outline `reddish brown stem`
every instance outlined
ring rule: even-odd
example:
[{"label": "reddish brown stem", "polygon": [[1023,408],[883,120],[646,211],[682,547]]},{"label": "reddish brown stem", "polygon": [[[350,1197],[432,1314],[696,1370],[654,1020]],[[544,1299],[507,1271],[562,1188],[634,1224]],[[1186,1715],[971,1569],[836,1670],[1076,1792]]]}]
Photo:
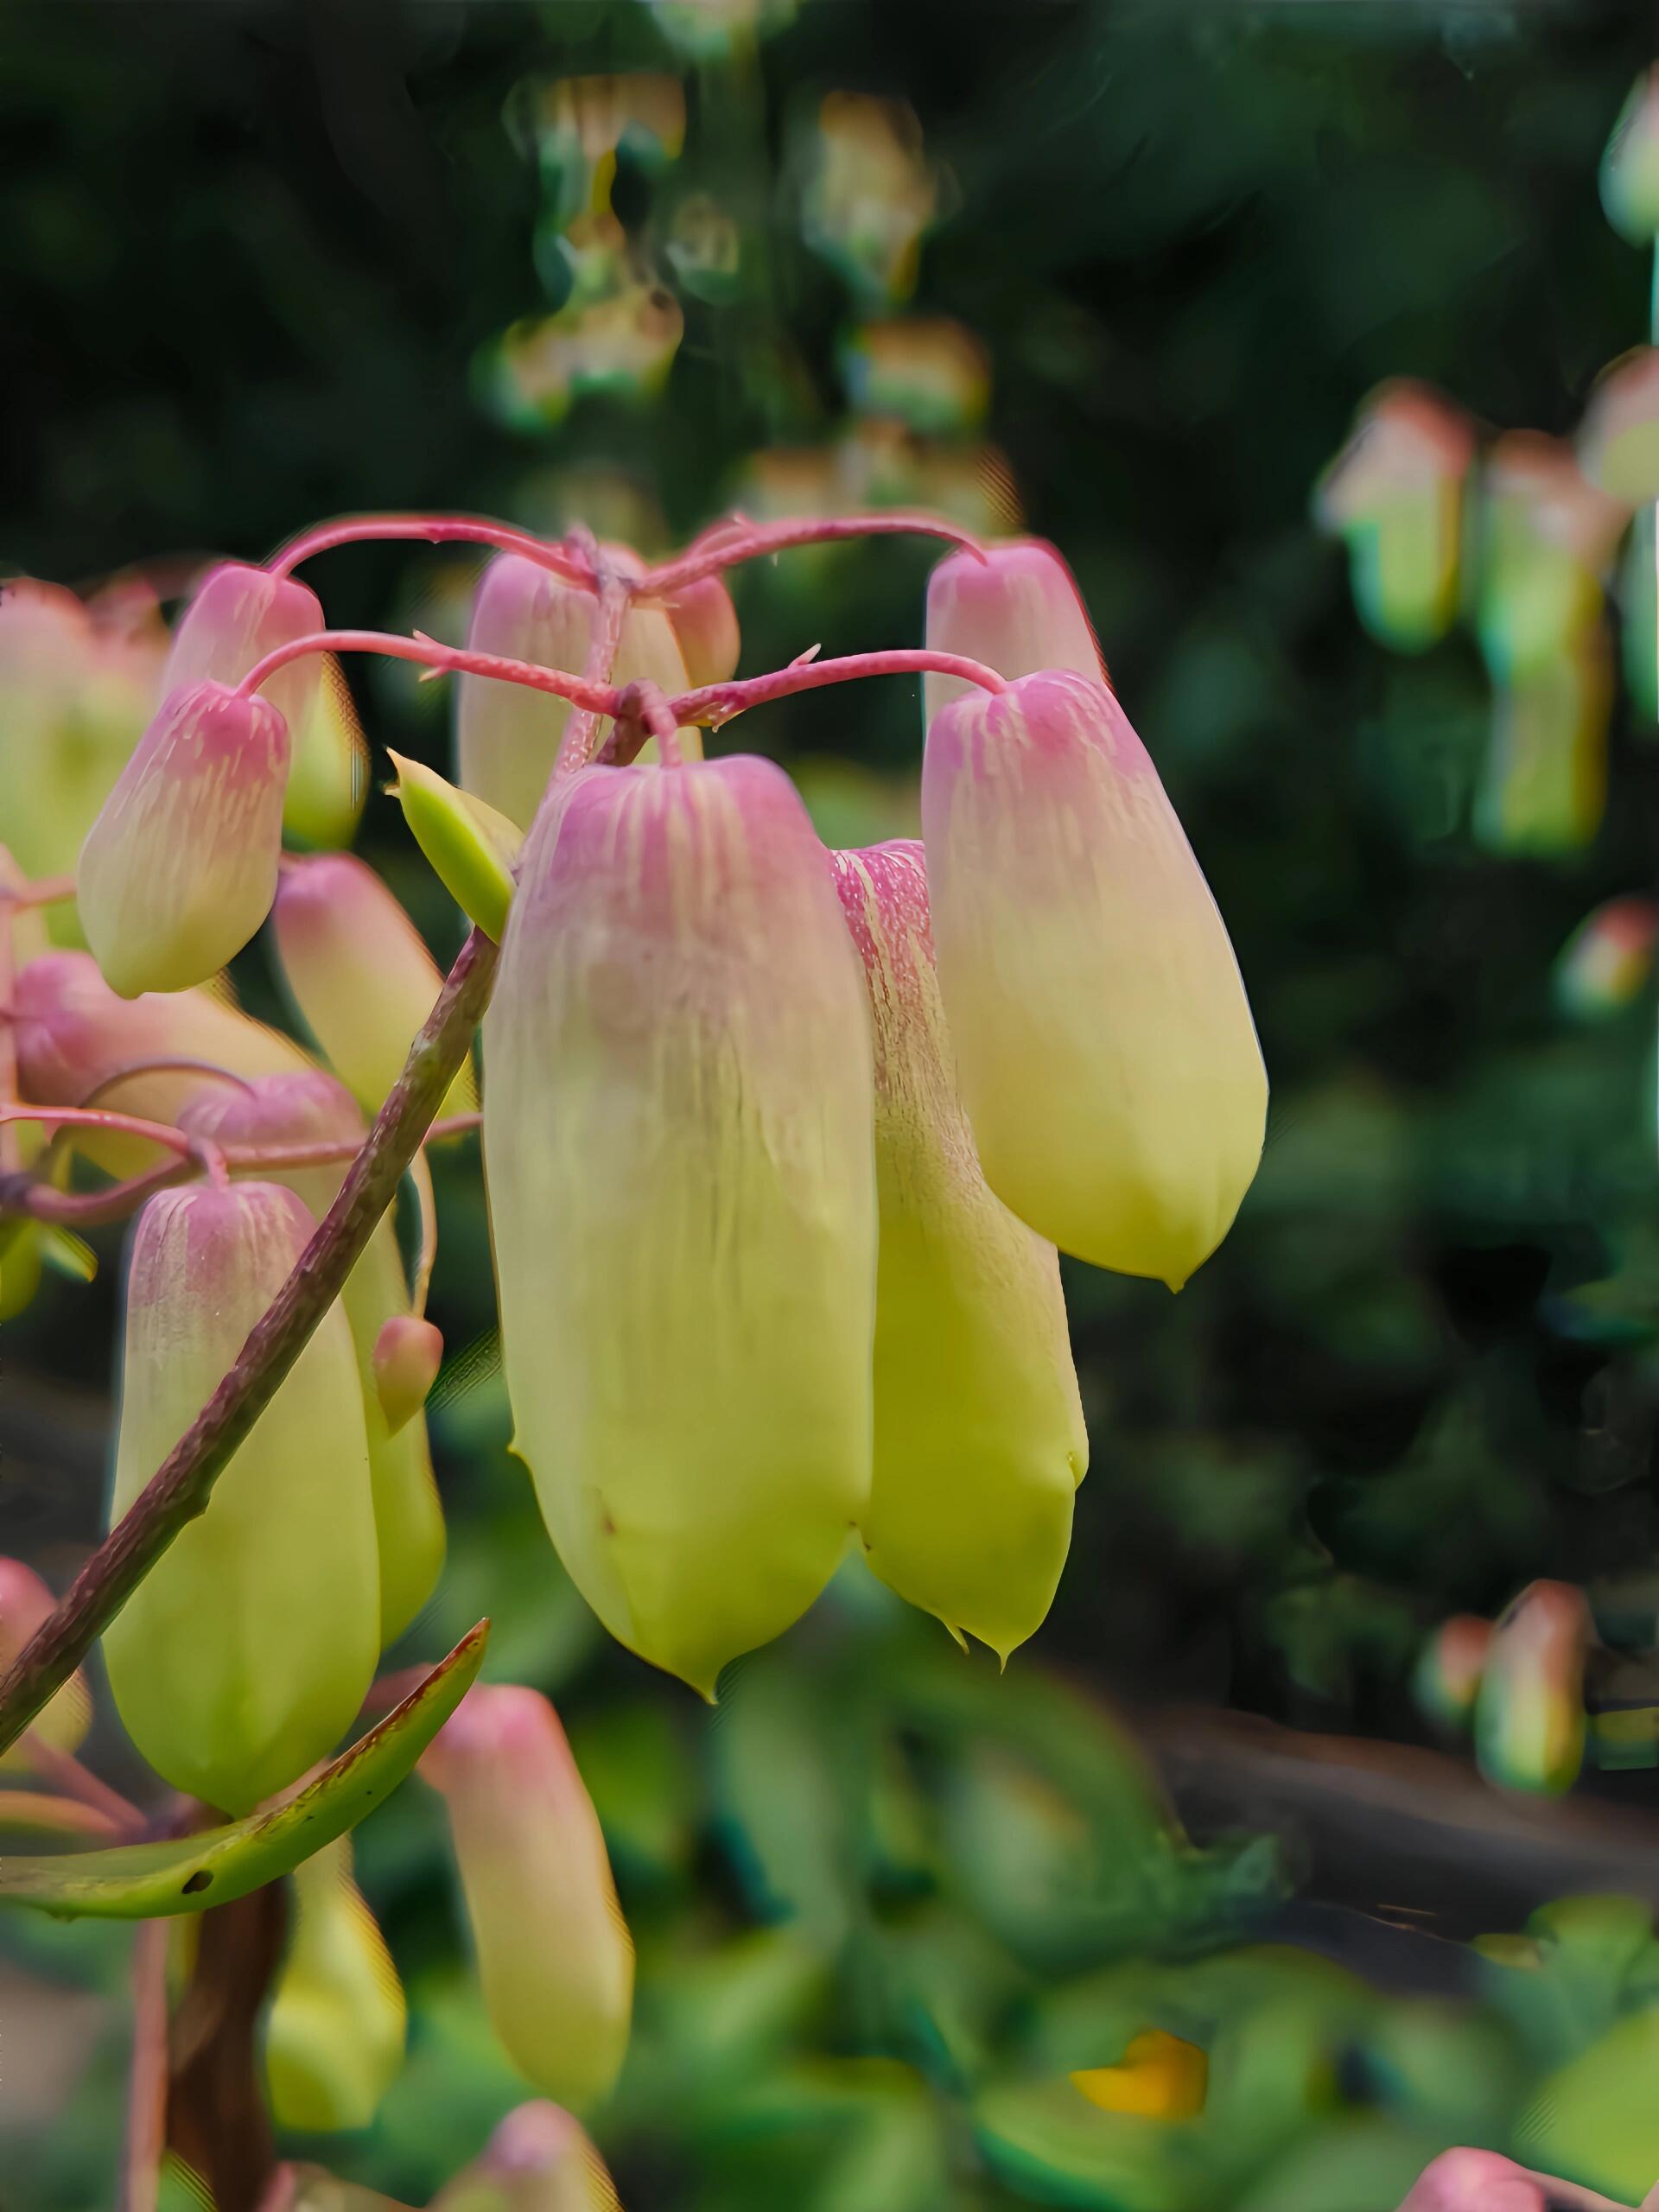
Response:
[{"label": "reddish brown stem", "polygon": [[1007,682],[994,669],[967,658],[924,648],[885,651],[828,659],[799,660],[767,674],[709,685],[679,696],[668,703],[677,722],[721,722],[749,708],[802,691],[880,675],[939,673],[961,678],[995,694],[1007,690]]},{"label": "reddish brown stem", "polygon": [[840,517],[794,518],[754,525],[736,518],[713,527],[676,558],[648,572],[633,585],[637,596],[664,597],[733,565],[798,547],[848,538],[877,535],[923,535],[938,537],[984,559],[983,547],[971,534],[942,518],[920,513],[897,512]]},{"label": "reddish brown stem", "polygon": [[353,543],[397,541],[479,544],[522,556],[573,581],[588,583],[591,576],[583,560],[558,541],[550,541],[486,518],[454,516],[385,515],[351,517],[315,527],[290,541],[266,564],[273,576],[285,577],[303,563],[326,550]]}]

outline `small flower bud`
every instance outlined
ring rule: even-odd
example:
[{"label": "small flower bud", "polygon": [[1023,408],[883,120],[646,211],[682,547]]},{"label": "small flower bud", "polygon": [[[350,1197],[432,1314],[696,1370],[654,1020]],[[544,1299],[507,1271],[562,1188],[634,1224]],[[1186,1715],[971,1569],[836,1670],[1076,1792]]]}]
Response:
[{"label": "small flower bud", "polygon": [[[965,550],[948,555],[931,572],[927,595],[926,643],[929,648],[975,658],[1011,680],[1045,670],[1067,670],[1103,683],[1105,673],[1096,639],[1070,569],[1054,548],[1040,539],[1023,539],[988,547],[982,560]],[[945,705],[976,688],[963,679],[930,672],[924,679],[925,712],[929,724]]]},{"label": "small flower bud", "polygon": [[390,1434],[396,1435],[423,1409],[442,1362],[442,1334],[432,1323],[411,1314],[395,1314],[385,1322],[376,1339],[372,1357],[373,1382]]},{"label": "small flower bud", "polygon": [[[567,701],[499,679],[463,675],[458,686],[457,757],[460,784],[522,828],[527,828],[541,802],[571,709]],[[597,603],[592,589],[564,580],[523,556],[504,554],[490,563],[478,588],[468,648],[582,674],[584,671]],[[691,688],[668,611],[654,601],[632,604],[624,618],[611,680],[619,688],[633,682],[652,682],[671,697]],[[692,625],[702,646],[701,613]]]},{"label": "small flower bud", "polygon": [[1014,1216],[985,1184],[954,1080],[954,1058],[935,971],[921,845],[898,842],[831,856],[847,922],[867,971],[874,1035],[879,1249],[874,1362],[874,1453],[872,1497],[861,1526],[870,1567],[901,1595],[993,1647],[1002,1660],[1042,1622],[1069,1548],[1074,1491],[1087,1465],[1087,1447],[1055,1252]]},{"label": "small flower bud", "polygon": [[[418,1332],[429,1325],[413,1320],[394,1222],[389,1215],[378,1224],[346,1281],[341,1300],[357,1360],[370,1468],[378,1564],[380,1642],[388,1644],[408,1625],[433,1592],[445,1553],[445,1529],[432,1471],[426,1427],[416,1405],[394,1427],[381,1401],[376,1351],[386,1329],[405,1324]],[[201,1090],[179,1110],[180,1127],[226,1146],[255,1146],[363,1140],[363,1122],[348,1093],[321,1070],[254,1080],[245,1089],[216,1084]],[[334,1201],[349,1162],[281,1170],[271,1178],[294,1192],[319,1220]]]},{"label": "small flower bud", "polygon": [[1446,1619],[1424,1645],[1415,1673],[1414,1685],[1419,1706],[1442,1727],[1464,1726],[1472,1716],[1493,1635],[1492,1624],[1472,1615],[1460,1614]]},{"label": "small flower bud", "polygon": [[302,1862],[294,1871],[290,1941],[276,1982],[265,2031],[264,2062],[272,2111],[279,2126],[310,2133],[366,2128],[402,2066],[408,2012],[404,1991],[380,1931],[353,1878],[351,1840],[344,1835]]},{"label": "small flower bud", "polygon": [[398,779],[393,790],[411,834],[432,868],[468,919],[499,944],[514,890],[512,868],[524,838],[517,825],[479,798],[453,785],[430,769],[387,749]]},{"label": "small flower bud", "polygon": [[[0,1674],[7,1670],[54,1609],[54,1600],[47,1585],[35,1571],[20,1560],[0,1556]],[[92,1702],[83,1674],[78,1670],[31,1722],[29,1732],[56,1751],[73,1753],[85,1738],[91,1723]],[[26,1770],[31,1764],[28,1735],[0,1757],[0,1771]]]},{"label": "small flower bud", "polygon": [[1482,471],[1475,618],[1478,643],[1491,675],[1499,683],[1547,677],[1554,665],[1599,626],[1603,606],[1602,580],[1628,518],[1628,509],[1586,480],[1570,446],[1537,433],[1512,432],[1494,445]]},{"label": "small flower bud", "polygon": [[349,845],[356,830],[368,790],[369,754],[349,685],[336,656],[316,656],[321,678],[303,722],[292,729],[290,768],[284,798],[283,828],[288,837],[312,849],[329,849]]},{"label": "small flower bud", "polygon": [[1584,1699],[1585,1665],[1592,1630],[1583,1594],[1572,1585],[1540,1580],[1516,1598],[1497,1623],[1483,1673],[1475,1712],[1476,1756],[1483,1775],[1500,1786],[1558,1796],[1570,1789],[1581,1767],[1586,1728]]},{"label": "small flower bud", "polygon": [[620,2212],[614,2184],[595,2146],[573,2115],[549,2101],[520,2105],[499,2123],[481,2156],[452,2180],[434,2202],[429,2212]]},{"label": "small flower bud", "polygon": [[1038,1233],[1092,1263],[1180,1286],[1223,1238],[1256,1170],[1263,1140],[1268,1085],[1248,1002],[1227,931],[1151,761],[1115,696],[1097,682],[1067,672],[1023,677],[999,696],[976,693],[947,706],[929,730],[923,778],[923,820],[940,983],[964,1102],[989,1187]]},{"label": "small flower bud", "polygon": [[864,991],[823,854],[789,779],[772,763],[740,756],[676,771],[594,768],[572,779],[527,846],[486,1035],[485,1151],[507,1377],[518,1436],[560,1556],[591,1605],[620,1640],[710,1695],[722,1664],[778,1634],[810,1605],[834,1570],[868,1497],[875,1237],[870,1046]]},{"label": "small flower bud", "polygon": [[600,1825],[551,1704],[534,1691],[514,1685],[478,1685],[470,1691],[420,1761],[419,1772],[444,1796],[486,2003],[493,2027],[514,2063],[537,2088],[563,2104],[584,2109],[607,2095],[622,2067],[631,2023],[634,1971],[633,1946],[618,1903]]},{"label": "small flower bud", "polygon": [[[442,976],[421,937],[397,899],[372,868],[349,854],[326,854],[291,861],[282,872],[273,906],[273,931],[283,982],[301,1018],[327,1058],[365,1110],[375,1113],[401,1075],[411,1048],[442,988]],[[470,1062],[461,1069],[444,1104],[445,1112],[467,1111],[476,1101]]]},{"label": "small flower bud", "polygon": [[[321,602],[308,588],[291,576],[279,579],[257,566],[226,563],[210,570],[200,582],[175,631],[162,687],[163,696],[207,680],[233,688],[272,650],[327,627]],[[281,715],[296,742],[308,722],[323,675],[321,658],[314,653],[289,663],[263,686],[261,694]]]},{"label": "small flower bud", "polygon": [[[63,950],[33,960],[19,972],[14,989],[15,1033],[22,1094],[43,1104],[77,1105],[91,1101],[144,1118],[173,1122],[185,1101],[205,1086],[222,1087],[213,1068],[243,1077],[303,1071],[310,1065],[302,1050],[284,1035],[242,1014],[228,999],[210,988],[120,997],[109,987],[90,955]],[[156,1147],[139,1140],[91,1130],[74,1131],[75,1147],[114,1174],[126,1174],[156,1161]],[[161,1061],[197,1062],[199,1068],[151,1065]]]},{"label": "small flower bud", "polygon": [[[143,1757],[175,1788],[238,1815],[291,1782],[337,1744],[360,1707],[378,1656],[378,1576],[362,1395],[345,1319],[328,1313],[219,1478],[204,1512],[182,1529],[104,1633],[109,1682],[123,1721]],[[134,1230],[126,1291],[126,1342],[111,1526],[119,1521],[229,1371],[246,1338],[300,1258],[316,1224],[294,1193],[266,1182],[164,1191],[148,1201]]]},{"label": "small flower bud", "polygon": [[206,683],[169,694],[118,779],[84,842],[76,872],[78,907],[89,944],[112,988],[128,998],[147,990],[178,991],[203,982],[238,953],[265,918],[276,886],[289,736],[282,715],[264,698],[242,698],[221,684]]}]

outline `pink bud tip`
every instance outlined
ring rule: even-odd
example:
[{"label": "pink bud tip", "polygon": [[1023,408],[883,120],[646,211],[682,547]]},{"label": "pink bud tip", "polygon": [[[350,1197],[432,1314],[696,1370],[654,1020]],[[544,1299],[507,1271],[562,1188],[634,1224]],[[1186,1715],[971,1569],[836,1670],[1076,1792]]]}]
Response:
[{"label": "pink bud tip", "polygon": [[444,1346],[441,1332],[433,1323],[412,1315],[392,1315],[381,1328],[373,1349],[372,1369],[376,1389],[390,1433],[396,1434],[423,1407],[439,1370]]},{"label": "pink bud tip", "polygon": [[[1054,547],[1033,537],[991,545],[982,556],[963,550],[949,555],[931,573],[927,596],[926,644],[936,650],[961,653],[985,663],[1011,680],[1048,670],[1065,670],[1103,683],[1109,680],[1096,635],[1070,569]],[[960,678],[930,674],[925,682],[925,713],[930,723],[945,704],[972,688]]]},{"label": "pink bud tip", "polygon": [[[163,695],[207,678],[233,687],[270,651],[327,627],[321,601],[308,587],[291,577],[276,578],[260,567],[230,563],[211,569],[200,583],[176,630],[163,681]],[[264,694],[295,732],[302,729],[320,687],[321,658],[312,654],[289,664],[271,679]]]}]

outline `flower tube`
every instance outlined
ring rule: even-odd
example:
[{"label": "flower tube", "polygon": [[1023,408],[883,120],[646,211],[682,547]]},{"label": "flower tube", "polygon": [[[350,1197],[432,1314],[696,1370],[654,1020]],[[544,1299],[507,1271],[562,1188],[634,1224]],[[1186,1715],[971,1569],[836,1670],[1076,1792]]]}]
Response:
[{"label": "flower tube", "polygon": [[742,756],[678,770],[594,768],[574,777],[527,844],[486,1033],[485,1151],[508,1384],[518,1438],[561,1559],[613,1635],[709,1695],[725,1662],[777,1635],[810,1605],[834,1570],[868,1498],[875,1237],[870,1043],[863,990],[823,853],[789,779],[772,763]]},{"label": "flower tube", "polygon": [[846,920],[866,969],[874,1032],[879,1250],[874,1352],[874,1449],[872,1497],[861,1526],[869,1566],[901,1595],[1007,1656],[1039,1624],[1051,1603],[1069,1547],[1074,1490],[1087,1465],[1087,1447],[1055,1251],[1012,1214],[984,1182],[953,1076],[954,1058],[935,974],[922,846],[906,841],[832,855]]},{"label": "flower tube", "polygon": [[[345,1317],[334,1310],[322,1322],[219,1478],[204,1512],[183,1529],[104,1633],[109,1681],[120,1716],[143,1756],[175,1787],[235,1815],[287,1785],[338,1743],[359,1709],[378,1655],[378,1574],[361,1391]],[[306,1247],[315,1221],[294,1193],[267,1182],[161,1192],[137,1217],[128,1274],[121,1414],[111,1521],[117,1523],[210,1398]]]},{"label": "flower tube", "polygon": [[[389,1214],[379,1222],[340,1294],[358,1365],[370,1471],[378,1565],[380,1642],[388,1644],[406,1627],[432,1594],[446,1550],[444,1522],[432,1470],[425,1420],[416,1405],[397,1405],[395,1421],[383,1395],[377,1355],[385,1332],[404,1323],[420,1331],[427,1325],[414,1321],[394,1222]],[[247,1087],[206,1085],[179,1110],[179,1126],[228,1147],[362,1141],[363,1122],[352,1099],[331,1076],[315,1069],[300,1074],[254,1079]],[[333,1203],[348,1162],[275,1170],[271,1179],[294,1192],[319,1219]]]},{"label": "flower tube", "polygon": [[[291,576],[277,578],[261,567],[226,563],[209,570],[200,582],[175,631],[162,685],[162,696],[207,680],[233,688],[263,658],[279,646],[327,627],[321,603],[309,588]],[[322,658],[313,653],[289,663],[262,687],[262,695],[280,713],[297,747],[309,722],[323,678]]]},{"label": "flower tube", "polygon": [[[935,566],[928,584],[925,642],[929,647],[978,659],[1009,679],[1060,668],[1104,683],[1105,672],[1092,625],[1068,566],[1052,546],[1039,539],[1021,539],[989,546],[982,558],[963,550],[951,554]],[[930,672],[924,679],[925,715],[929,724],[945,705],[975,689],[963,678]]]},{"label": "flower tube", "polygon": [[185,988],[205,981],[240,950],[264,918],[276,888],[289,752],[289,728],[276,708],[261,697],[243,698],[222,684],[208,682],[170,693],[117,780],[82,847],[76,873],[77,902],[88,942],[107,981],[122,996]]},{"label": "flower tube", "polygon": [[1052,671],[1021,678],[1000,695],[977,694],[947,705],[929,730],[922,785],[924,830],[941,988],[964,1100],[986,1179],[993,1191],[1039,1235],[1092,1263],[1180,1286],[1223,1238],[1255,1173],[1263,1141],[1268,1084],[1247,999],[1226,929],[1152,763],[1115,696],[1096,681]]},{"label": "flower tube", "polygon": [[537,2087],[565,2105],[584,2109],[609,2094],[626,2056],[632,2017],[634,1967],[632,1942],[620,1910],[597,1817],[552,1706],[537,1692],[513,1685],[476,1685],[418,1763],[420,1772],[445,1801],[486,2008],[494,2031],[514,2063]]}]

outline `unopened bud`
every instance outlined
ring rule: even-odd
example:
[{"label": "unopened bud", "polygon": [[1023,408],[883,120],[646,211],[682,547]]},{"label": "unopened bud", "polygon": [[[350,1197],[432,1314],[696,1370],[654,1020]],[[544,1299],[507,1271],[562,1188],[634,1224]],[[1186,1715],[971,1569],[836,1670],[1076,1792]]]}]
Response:
[{"label": "unopened bud", "polygon": [[[234,688],[270,652],[326,627],[321,603],[308,587],[293,577],[277,578],[261,567],[228,563],[211,569],[200,582],[175,631],[162,683],[163,696],[207,680]],[[308,723],[321,682],[321,658],[311,653],[289,663],[262,686],[262,696],[280,712],[296,743]]]},{"label": "unopened bud", "polygon": [[[340,1078],[368,1112],[376,1112],[401,1075],[410,1051],[442,989],[442,976],[404,909],[374,870],[351,854],[327,854],[289,861],[276,888],[273,931],[284,983],[303,1022]],[[469,1110],[476,1097],[469,1060],[457,1074],[442,1111]]]},{"label": "unopened bud", "polygon": [[[417,1331],[428,1325],[413,1321],[394,1221],[388,1216],[379,1222],[346,1281],[341,1300],[357,1360],[370,1467],[378,1554],[380,1641],[391,1643],[424,1605],[436,1583],[445,1550],[445,1528],[433,1475],[425,1423],[414,1406],[394,1429],[381,1397],[375,1352],[386,1329],[405,1322]],[[232,1147],[363,1141],[364,1125],[353,1099],[332,1077],[315,1068],[297,1075],[256,1079],[246,1087],[205,1087],[180,1110],[180,1125],[190,1133]],[[276,1171],[272,1179],[291,1190],[319,1220],[333,1204],[350,1160]]]},{"label": "unopened bud", "polygon": [[1554,969],[1555,998],[1565,1012],[1579,1020],[1594,1020],[1621,1011],[1642,994],[1651,976],[1659,936],[1659,901],[1631,894],[1604,901],[1580,923],[1558,956]]},{"label": "unopened bud", "polygon": [[[927,594],[926,643],[929,648],[975,658],[1010,680],[1044,671],[1065,670],[1104,683],[1105,673],[1096,636],[1069,567],[1052,546],[1039,539],[1021,539],[988,547],[982,559],[964,550],[949,555],[932,570]],[[924,679],[925,714],[929,724],[946,704],[976,688],[963,679],[931,672]]]},{"label": "unopened bud", "polygon": [[1459,1614],[1446,1620],[1426,1643],[1418,1662],[1414,1685],[1419,1704],[1441,1726],[1455,1727],[1466,1724],[1473,1713],[1493,1636],[1492,1624],[1473,1615]]},{"label": "unopened bud", "polygon": [[501,940],[514,889],[512,872],[524,833],[502,814],[429,768],[387,749],[398,777],[393,791],[416,842],[442,881],[468,918],[498,944]]},{"label": "unopened bud", "polygon": [[1400,378],[1382,385],[1362,404],[1351,438],[1321,476],[1314,495],[1314,515],[1323,529],[1343,538],[1350,554],[1351,589],[1361,620],[1373,636],[1395,652],[1420,652],[1445,635],[1457,612],[1465,482],[1475,452],[1474,427],[1465,412],[1430,386]]},{"label": "unopened bud", "polygon": [[847,924],[865,963],[874,1033],[879,1249],[874,1359],[874,1457],[871,1503],[861,1525],[870,1567],[901,1595],[993,1647],[1002,1660],[1042,1622],[1070,1546],[1074,1490],[1087,1465],[1087,1447],[1054,1247],[1027,1229],[986,1185],[958,1093],[934,964],[922,846],[908,842],[832,855]]},{"label": "unopened bud", "polygon": [[1495,679],[1510,683],[1535,674],[1540,677],[1599,624],[1603,602],[1602,580],[1628,518],[1628,508],[1587,480],[1570,445],[1537,433],[1511,432],[1494,445],[1482,471],[1475,621],[1480,649]]},{"label": "unopened bud", "polygon": [[[26,1644],[52,1614],[55,1602],[48,1586],[35,1571],[20,1560],[0,1556],[0,1674],[11,1667]],[[91,1698],[83,1675],[78,1670],[30,1723],[29,1732],[56,1751],[73,1753],[85,1738],[92,1720]],[[30,1764],[29,1740],[27,1736],[0,1757],[0,1771],[27,1770]]]},{"label": "unopened bud", "polygon": [[390,1433],[395,1435],[423,1408],[439,1370],[443,1351],[442,1335],[432,1323],[411,1314],[397,1314],[386,1320],[376,1338],[372,1357],[372,1369],[376,1389]]},{"label": "unopened bud", "polygon": [[342,1836],[302,1862],[294,1871],[290,1941],[275,1985],[265,2033],[265,2069],[272,2110],[278,2125],[314,2133],[368,2126],[404,2062],[407,2016],[404,1991],[378,1927],[353,1878],[350,1838]]},{"label": "unopened bud", "polygon": [[[344,1315],[327,1313],[219,1477],[204,1510],[181,1531],[104,1633],[110,1684],[123,1720],[140,1751],[174,1787],[236,1815],[284,1787],[336,1745],[359,1709],[379,1652],[378,1564],[361,1389]],[[162,1192],[138,1215],[128,1274],[121,1414],[110,1522],[117,1524],[207,1402],[306,1249],[316,1224],[296,1195],[269,1182]]]},{"label": "unopened bud", "polygon": [[454,2178],[434,2202],[429,2212],[620,2212],[613,2183],[594,2145],[573,2115],[550,2102],[540,2101],[520,2106],[502,2120],[480,2157]]},{"label": "unopened bud", "polygon": [[723,1663],[782,1631],[828,1581],[868,1499],[874,1235],[870,1044],[864,989],[823,853],[789,779],[771,762],[739,756],[677,770],[594,768],[572,779],[527,847],[486,1033],[485,1147],[506,1368],[518,1438],[560,1556],[589,1602],[620,1641],[710,1694]]},{"label": "unopened bud", "polygon": [[1475,1713],[1476,1758],[1486,1778],[1505,1787],[1558,1796],[1571,1788],[1581,1767],[1586,1730],[1584,1695],[1585,1666],[1592,1630],[1584,1595],[1573,1585],[1541,1580],[1529,1586],[1508,1608],[1497,1625],[1483,1674]]},{"label": "unopened bud", "polygon": [[83,844],[76,873],[78,907],[87,940],[107,981],[124,997],[149,990],[179,991],[205,981],[240,950],[263,922],[276,887],[289,748],[288,729],[278,710],[261,697],[245,698],[219,683],[206,683],[169,694],[118,780]]},{"label": "unopened bud", "polygon": [[1097,682],[1065,672],[1024,677],[998,696],[976,693],[945,708],[928,733],[921,798],[939,976],[963,1096],[987,1182],[1039,1235],[1092,1263],[1180,1286],[1222,1240],[1257,1168],[1263,1141],[1268,1085],[1248,1002],[1226,928],[1151,761],[1115,696]]},{"label": "unopened bud", "polygon": [[349,685],[336,656],[318,656],[321,678],[303,722],[291,730],[291,759],[283,809],[283,830],[290,838],[314,849],[335,849],[351,843],[367,795],[369,754]]},{"label": "unopened bud", "polygon": [[445,1798],[486,2009],[496,2033],[513,2061],[536,2086],[562,2103],[584,2109],[607,2095],[620,2072],[629,2039],[634,1974],[633,1946],[620,1910],[598,1820],[551,1704],[531,1689],[508,1685],[476,1685],[423,1756],[418,1770]]}]

